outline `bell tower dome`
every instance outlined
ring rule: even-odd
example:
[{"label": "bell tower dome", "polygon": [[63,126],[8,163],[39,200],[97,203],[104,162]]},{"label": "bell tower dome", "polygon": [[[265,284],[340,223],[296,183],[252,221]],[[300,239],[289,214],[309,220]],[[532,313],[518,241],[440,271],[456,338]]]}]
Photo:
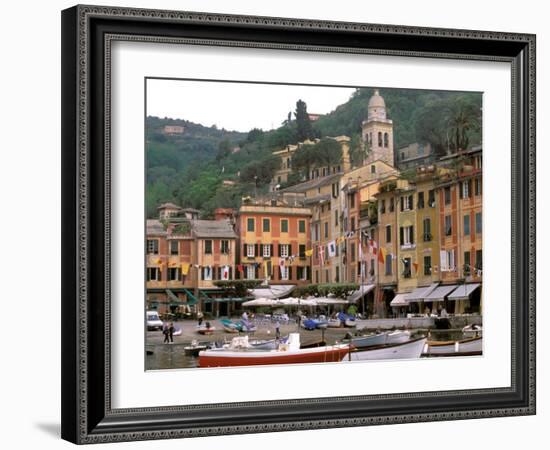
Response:
[{"label": "bell tower dome", "polygon": [[394,167],[393,132],[393,121],[387,118],[387,112],[384,99],[380,94],[379,89],[375,89],[373,94],[369,100],[367,120],[362,122],[362,139],[367,151],[365,162],[367,164],[377,160],[382,160]]}]

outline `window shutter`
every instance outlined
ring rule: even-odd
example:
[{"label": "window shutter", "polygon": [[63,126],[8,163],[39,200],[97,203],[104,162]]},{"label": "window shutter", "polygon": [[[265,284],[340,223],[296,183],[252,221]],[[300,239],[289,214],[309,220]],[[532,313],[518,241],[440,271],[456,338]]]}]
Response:
[{"label": "window shutter", "polygon": [[404,197],[400,197],[400,210],[403,211],[404,211]]},{"label": "window shutter", "polygon": [[292,278],[292,267],[289,267],[287,268],[288,272],[288,279],[291,280]]},{"label": "window shutter", "polygon": [[462,199],[463,197],[463,182],[460,182],[459,185],[459,198]]},{"label": "window shutter", "polygon": [[270,244],[270,252],[269,254],[271,258],[273,255],[273,244]]},{"label": "window shutter", "polygon": [[413,244],[414,244],[414,226],[410,226],[410,243]]},{"label": "window shutter", "polygon": [[281,257],[282,255],[282,244],[278,244],[278,257]]},{"label": "window shutter", "polygon": [[414,209],[413,202],[413,195],[409,195],[409,207],[411,210]]},{"label": "window shutter", "polygon": [[254,244],[254,255],[255,257],[259,256],[259,244]]},{"label": "window shutter", "polygon": [[472,195],[472,181],[471,179],[467,181],[468,185],[468,197],[469,199]]},{"label": "window shutter", "polygon": [[254,273],[255,279],[259,279],[259,268],[256,264],[255,267]]},{"label": "window shutter", "polygon": [[247,244],[245,244],[247,243],[243,244],[243,257],[247,257]]},{"label": "window shutter", "polygon": [[201,280],[204,280],[205,278],[205,267],[202,267],[200,271],[201,273]]},{"label": "window shutter", "polygon": [[403,246],[404,244],[404,232],[403,227],[400,227],[400,245]]}]

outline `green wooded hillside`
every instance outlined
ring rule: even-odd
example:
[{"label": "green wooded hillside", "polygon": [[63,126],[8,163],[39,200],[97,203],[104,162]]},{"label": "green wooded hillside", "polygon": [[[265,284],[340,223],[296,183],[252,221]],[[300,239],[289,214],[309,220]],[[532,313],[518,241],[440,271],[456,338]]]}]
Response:
[{"label": "green wooded hillside", "polygon": [[[317,137],[347,135],[352,138],[352,145],[359,142],[361,122],[367,117],[368,102],[373,89],[362,88],[356,90],[349,100],[315,122],[305,123],[308,119],[304,113],[305,103],[297,99],[297,105],[289,105],[289,109],[296,106],[295,119],[281,118],[281,126],[273,130],[265,131],[254,129],[246,133],[225,130],[181,120],[153,117],[146,117],[146,160],[147,175],[146,200],[148,217],[156,217],[156,208],[161,202],[171,201],[182,206],[200,209],[203,217],[210,217],[216,207],[239,207],[242,197],[267,192],[269,181],[280,163],[272,155],[273,151],[302,140],[304,136]],[[393,89],[381,89],[380,93],[385,100],[389,118],[394,122],[394,149],[415,142],[430,143],[438,154],[481,143],[481,94],[471,93]],[[165,125],[180,125],[186,127],[182,135],[167,135],[162,132]],[[299,180],[298,173],[292,179]],[[319,156],[326,159],[325,152]]]}]

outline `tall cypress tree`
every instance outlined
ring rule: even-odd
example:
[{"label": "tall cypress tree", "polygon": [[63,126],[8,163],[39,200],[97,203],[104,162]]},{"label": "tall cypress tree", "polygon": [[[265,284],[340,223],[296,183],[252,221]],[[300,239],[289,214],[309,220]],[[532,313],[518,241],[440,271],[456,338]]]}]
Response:
[{"label": "tall cypress tree", "polygon": [[296,104],[296,109],[295,113],[297,130],[297,139],[302,142],[313,137],[313,131],[307,110],[307,106],[305,102],[300,99]]}]

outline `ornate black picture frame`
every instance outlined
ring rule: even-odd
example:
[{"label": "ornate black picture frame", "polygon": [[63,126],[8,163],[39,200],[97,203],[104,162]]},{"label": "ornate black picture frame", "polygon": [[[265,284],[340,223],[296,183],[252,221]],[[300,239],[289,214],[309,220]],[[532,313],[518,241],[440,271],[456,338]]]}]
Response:
[{"label": "ornate black picture frame", "polygon": [[[62,438],[79,444],[90,443],[323,428],[535,414],[535,35],[525,34],[288,19],[88,6],[76,6],[62,12],[62,389]],[[114,40],[140,40],[145,42],[174,43],[181,39],[198,43],[263,48],[289,49],[508,62],[512,68],[512,212],[512,286],[512,356],[511,387],[501,388],[344,397],[129,409],[111,408],[110,295],[110,46]]]}]

